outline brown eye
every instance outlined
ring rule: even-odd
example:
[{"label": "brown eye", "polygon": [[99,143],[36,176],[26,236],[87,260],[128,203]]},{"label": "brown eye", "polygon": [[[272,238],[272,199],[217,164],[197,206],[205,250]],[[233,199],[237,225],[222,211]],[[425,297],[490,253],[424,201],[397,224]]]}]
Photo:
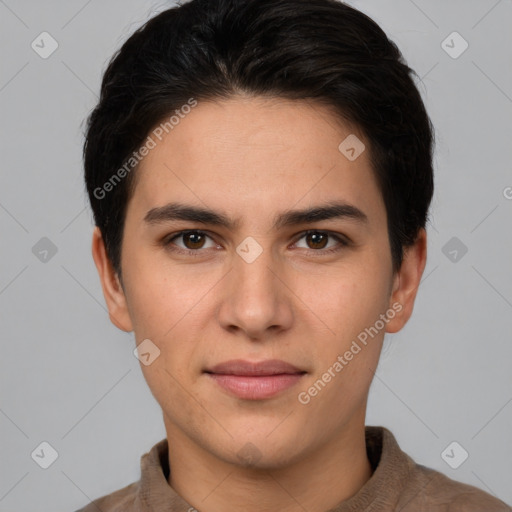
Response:
[{"label": "brown eye", "polygon": [[163,240],[163,244],[167,249],[179,252],[191,254],[195,253],[199,254],[204,252],[203,250],[212,248],[216,245],[210,236],[201,231],[195,230],[191,230],[189,231],[183,231],[170,236]]},{"label": "brown eye", "polygon": [[340,234],[323,231],[311,230],[302,234],[301,238],[294,244],[299,248],[308,250],[310,254],[319,256],[340,251],[350,245],[350,241]]},{"label": "brown eye", "polygon": [[306,239],[310,248],[315,249],[324,249],[327,244],[329,238],[327,234],[319,232],[314,232],[306,234]]},{"label": "brown eye", "polygon": [[328,237],[326,234],[322,233],[309,233],[306,235],[306,239],[310,248],[313,249],[323,249],[327,244]]},{"label": "brown eye", "polygon": [[201,249],[204,244],[205,239],[205,235],[197,232],[192,232],[188,233],[181,234],[185,247],[188,249]]}]

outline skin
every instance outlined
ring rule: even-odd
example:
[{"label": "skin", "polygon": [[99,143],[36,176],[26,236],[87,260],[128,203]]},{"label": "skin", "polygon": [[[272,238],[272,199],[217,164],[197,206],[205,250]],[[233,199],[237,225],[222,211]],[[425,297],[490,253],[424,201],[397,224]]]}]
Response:
[{"label": "skin", "polygon": [[[399,331],[409,319],[426,261],[426,232],[420,229],[416,243],[406,250],[401,270],[393,274],[385,207],[369,162],[369,142],[354,128],[342,123],[329,108],[302,101],[239,96],[217,102],[201,102],[140,162],[134,194],[128,205],[121,255],[122,283],[111,266],[98,228],[94,231],[92,248],[112,322],[121,330],[134,331],[137,344],[148,338],[162,351],[150,366],[140,365],[149,387],[161,407],[169,443],[170,485],[192,506],[206,512],[231,510],[260,511],[324,511],[355,495],[373,474],[366,453],[364,431],[367,398],[385,334]],[[257,361],[276,358],[288,362],[307,372],[298,384],[267,400],[243,400],[227,393],[204,373],[205,368],[230,359]],[[284,211],[320,205],[330,201],[344,201],[365,212],[368,222],[339,218],[273,229],[273,218]],[[403,307],[308,404],[299,403],[298,394],[310,388],[350,347],[352,341],[397,302]],[[240,222],[234,230],[186,221],[144,222],[148,210],[174,202],[212,209]],[[368,148],[354,161],[349,161],[337,148],[349,134],[355,134]],[[249,264],[235,250],[248,237],[255,238],[263,252]],[[311,239],[303,233],[312,229],[338,234],[351,242],[345,247],[334,238]],[[185,229],[200,229],[209,235],[203,238],[179,237],[165,246],[171,235]],[[259,458],[251,463],[236,456],[250,442]],[[193,250],[197,256],[172,252],[171,247]],[[326,249],[339,247],[339,251],[326,254]]]}]

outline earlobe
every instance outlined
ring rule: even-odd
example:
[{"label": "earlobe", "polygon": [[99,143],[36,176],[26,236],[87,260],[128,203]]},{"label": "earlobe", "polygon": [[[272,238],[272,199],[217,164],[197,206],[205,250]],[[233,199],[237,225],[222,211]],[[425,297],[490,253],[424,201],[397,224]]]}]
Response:
[{"label": "earlobe", "polygon": [[386,332],[392,333],[397,332],[402,329],[409,319],[412,314],[415,300],[423,272],[426,264],[427,248],[427,237],[425,229],[420,229],[415,242],[412,246],[406,248],[404,252],[404,257],[400,269],[394,277],[393,290],[390,298],[389,307],[395,309],[398,313],[387,323]]},{"label": "earlobe", "polygon": [[98,272],[110,319],[115,326],[124,331],[129,332],[133,330],[131,319],[128,311],[125,294],[118,276],[114,269],[108,256],[100,229],[96,226],[94,229],[92,241],[92,255]]}]

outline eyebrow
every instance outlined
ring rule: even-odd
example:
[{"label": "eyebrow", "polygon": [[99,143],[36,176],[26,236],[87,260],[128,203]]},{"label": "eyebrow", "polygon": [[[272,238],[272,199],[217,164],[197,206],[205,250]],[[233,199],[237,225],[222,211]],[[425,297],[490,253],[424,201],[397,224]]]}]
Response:
[{"label": "eyebrow", "polygon": [[[301,224],[309,224],[325,220],[346,218],[362,224],[368,224],[369,220],[366,214],[358,208],[347,203],[335,201],[301,210],[286,210],[275,217],[273,225],[274,230]],[[149,224],[158,224],[177,220],[194,222],[209,225],[224,227],[230,230],[236,230],[240,225],[240,221],[231,219],[220,212],[201,207],[187,205],[180,203],[170,203],[160,207],[153,208],[146,213],[144,221]]]}]

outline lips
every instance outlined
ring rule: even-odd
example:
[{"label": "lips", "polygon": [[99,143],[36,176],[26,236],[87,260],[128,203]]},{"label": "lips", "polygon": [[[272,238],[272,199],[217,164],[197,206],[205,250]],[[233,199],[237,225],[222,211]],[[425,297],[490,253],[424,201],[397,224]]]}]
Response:
[{"label": "lips", "polygon": [[210,369],[206,370],[206,373],[229,375],[248,376],[269,376],[283,374],[301,374],[306,372],[284,361],[275,359],[257,362],[253,362],[241,360],[232,360],[221,363],[214,366]]},{"label": "lips", "polygon": [[269,360],[258,362],[253,362],[241,360],[231,360],[214,366],[204,372],[225,392],[240,399],[253,400],[261,400],[270,398],[296,385],[307,372],[281,360]]}]

